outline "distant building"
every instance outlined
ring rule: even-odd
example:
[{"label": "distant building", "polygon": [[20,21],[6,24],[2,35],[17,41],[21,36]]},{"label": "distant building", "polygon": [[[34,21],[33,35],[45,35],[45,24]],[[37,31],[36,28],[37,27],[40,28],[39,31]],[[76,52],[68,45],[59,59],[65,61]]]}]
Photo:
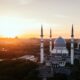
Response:
[{"label": "distant building", "polygon": [[15,39],[18,39],[18,36],[16,36]]},{"label": "distant building", "polygon": [[16,58],[11,59],[13,60],[22,59],[29,60],[35,62],[37,62],[37,58],[35,56],[31,55],[26,55]]},{"label": "distant building", "polygon": [[40,77],[44,78],[42,79],[45,80],[49,77],[53,77],[51,76],[55,73],[63,73],[67,75],[71,74],[70,73],[70,69],[65,67],[66,63],[69,63],[73,65],[74,63],[74,59],[79,59],[80,57],[80,40],[78,43],[78,48],[74,49],[74,31],[73,26],[72,24],[71,37],[71,43],[70,47],[71,45],[70,55],[68,49],[66,47],[66,41],[61,37],[57,38],[54,42],[54,47],[52,50],[52,32],[50,28],[50,47],[49,45],[50,49],[50,54],[48,55],[47,56],[44,52],[44,42],[43,35],[44,37],[43,32],[43,28],[41,25],[41,40],[40,55],[40,62],[41,64],[39,68],[40,73]]}]

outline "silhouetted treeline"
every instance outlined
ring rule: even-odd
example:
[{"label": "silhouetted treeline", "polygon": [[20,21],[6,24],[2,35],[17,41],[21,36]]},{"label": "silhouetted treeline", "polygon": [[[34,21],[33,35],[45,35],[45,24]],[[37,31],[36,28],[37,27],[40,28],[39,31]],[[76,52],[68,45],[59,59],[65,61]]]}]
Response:
[{"label": "silhouetted treeline", "polygon": [[[0,62],[0,80],[42,80],[42,78],[39,78],[39,71],[38,70],[39,64],[28,60],[26,61],[27,60],[23,60],[17,59],[19,60],[8,60]],[[48,78],[48,80],[80,80],[80,64],[78,60],[75,60],[75,64],[73,65],[67,64],[68,67],[71,67],[71,74],[67,76],[68,75],[63,74],[59,74],[61,73],[57,74],[54,74],[52,78]]]},{"label": "silhouetted treeline", "polygon": [[36,69],[38,68],[38,64],[34,62],[23,60],[17,60],[11,61],[13,60],[6,60],[8,61],[4,61],[0,62],[0,80],[38,80],[37,73]]}]

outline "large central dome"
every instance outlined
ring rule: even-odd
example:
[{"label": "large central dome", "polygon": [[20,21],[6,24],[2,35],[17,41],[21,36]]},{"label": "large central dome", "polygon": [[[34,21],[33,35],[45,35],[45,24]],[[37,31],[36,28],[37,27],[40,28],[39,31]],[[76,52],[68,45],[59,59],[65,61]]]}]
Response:
[{"label": "large central dome", "polygon": [[68,54],[68,51],[66,47],[66,41],[61,37],[57,38],[54,42],[54,47],[51,53],[54,54]]},{"label": "large central dome", "polygon": [[61,37],[57,38],[54,42],[54,47],[66,47],[66,41]]}]

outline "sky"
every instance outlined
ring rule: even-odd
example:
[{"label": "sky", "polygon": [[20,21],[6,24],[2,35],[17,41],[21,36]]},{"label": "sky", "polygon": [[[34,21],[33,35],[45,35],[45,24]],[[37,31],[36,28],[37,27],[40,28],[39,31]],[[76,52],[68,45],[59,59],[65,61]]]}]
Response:
[{"label": "sky", "polygon": [[42,24],[43,26],[44,32],[44,36],[45,38],[49,38],[49,32],[50,28],[52,29],[53,33],[53,38],[60,36],[64,37],[65,38],[70,38],[71,32],[71,27],[73,23],[74,26],[75,38],[80,38],[80,21],[79,23],[80,19],[80,0],[0,0],[0,36],[3,37],[13,37],[17,36],[21,38],[27,38],[40,37],[40,29]]}]

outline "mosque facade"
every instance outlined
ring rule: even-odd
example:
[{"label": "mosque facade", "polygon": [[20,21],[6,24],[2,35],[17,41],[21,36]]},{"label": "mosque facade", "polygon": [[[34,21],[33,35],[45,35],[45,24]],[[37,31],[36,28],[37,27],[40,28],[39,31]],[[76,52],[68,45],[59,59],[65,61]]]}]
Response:
[{"label": "mosque facade", "polygon": [[74,29],[72,24],[71,35],[71,39],[70,48],[71,46],[70,50],[70,54],[69,55],[69,51],[66,46],[66,42],[65,39],[61,38],[63,37],[57,37],[59,38],[55,39],[54,44],[54,48],[52,48],[52,43],[53,45],[52,40],[52,31],[50,28],[50,41],[49,50],[50,54],[46,56],[44,52],[44,45],[43,32],[43,28],[41,25],[41,38],[40,53],[40,64],[41,64],[39,68],[40,75],[38,75],[44,79],[42,80],[46,80],[48,77],[52,77],[54,73],[63,73],[69,75],[70,73],[70,69],[69,69],[64,66],[68,63],[71,63],[69,64],[74,65],[74,59],[79,59],[80,57],[80,41],[78,41],[78,46],[75,50],[74,45]]}]

